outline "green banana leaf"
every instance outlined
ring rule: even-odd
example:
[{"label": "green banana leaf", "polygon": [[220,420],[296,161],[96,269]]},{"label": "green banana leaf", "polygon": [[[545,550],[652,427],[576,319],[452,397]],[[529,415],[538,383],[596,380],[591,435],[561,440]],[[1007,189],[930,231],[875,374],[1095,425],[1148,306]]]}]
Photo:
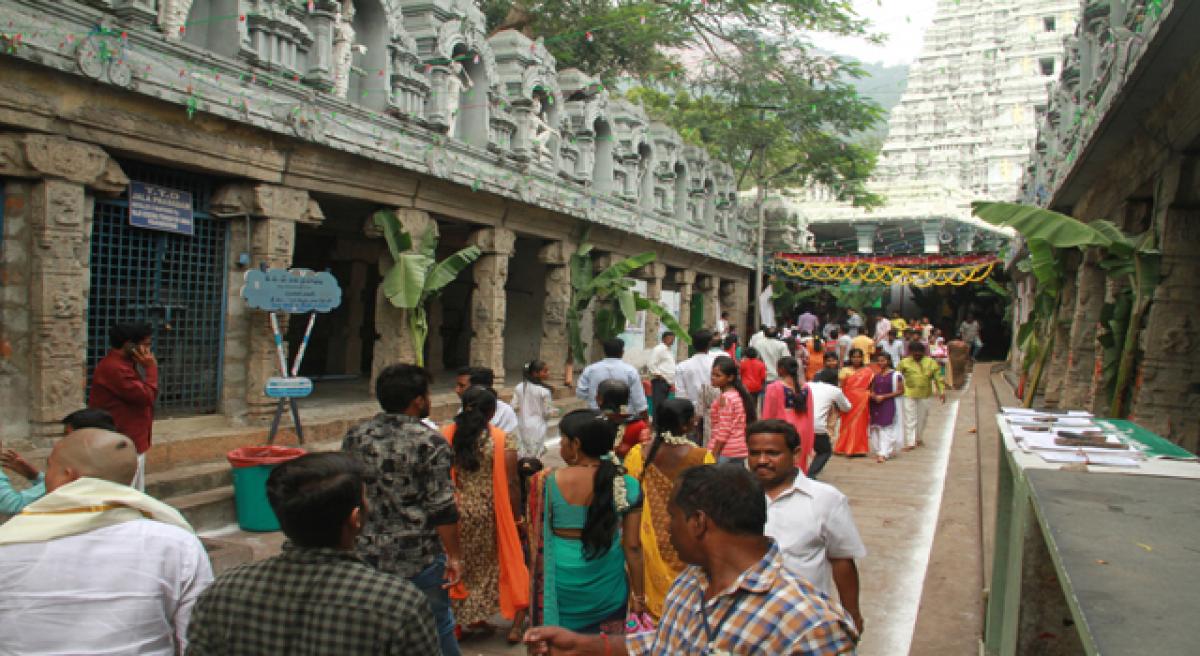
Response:
[{"label": "green banana leaf", "polygon": [[380,229],[384,236],[393,259],[399,259],[399,254],[408,251],[413,247],[411,238],[403,229],[398,218],[392,210],[379,210],[373,216],[373,221],[375,226]]},{"label": "green banana leaf", "polygon": [[447,285],[455,280],[460,273],[468,267],[481,256],[481,250],[476,246],[470,246],[460,250],[433,266],[425,280],[423,287],[423,294],[425,298],[437,293]]},{"label": "green banana leaf", "polygon": [[431,220],[428,223],[417,249],[420,253],[431,259],[436,259],[436,249],[439,241],[438,236],[436,223]]},{"label": "green banana leaf", "polygon": [[1039,287],[1047,290],[1056,292],[1061,288],[1063,275],[1060,261],[1055,256],[1054,250],[1049,242],[1039,239],[1028,239],[1027,246],[1030,254],[1031,270],[1037,280]]},{"label": "green banana leaf", "polygon": [[1038,207],[1010,203],[990,202],[973,202],[972,206],[974,215],[994,225],[1012,227],[1028,240],[1040,239],[1055,248],[1085,247],[1092,246],[1109,247],[1113,241],[1100,230],[1069,216]]},{"label": "green banana leaf", "polygon": [[412,309],[421,305],[427,276],[433,261],[419,253],[405,252],[399,254],[394,266],[386,273],[381,284],[384,294],[394,306],[404,309]]},{"label": "green banana leaf", "polygon": [[572,304],[567,311],[567,322],[568,342],[570,350],[570,357],[577,366],[583,366],[587,364],[584,355],[585,347],[582,340],[582,332],[580,311]]},{"label": "green banana leaf", "polygon": [[626,288],[618,291],[615,296],[619,308],[625,320],[630,323],[636,322],[637,318],[637,311],[635,298],[636,292]]},{"label": "green banana leaf", "polygon": [[1008,298],[1011,297],[1011,290],[1005,285],[999,283],[990,277],[984,280],[987,289],[997,296],[1004,298]]},{"label": "green banana leaf", "polygon": [[621,285],[623,280],[634,271],[656,260],[657,256],[654,252],[645,252],[617,262],[595,276],[591,281],[589,287],[602,295],[605,291]]},{"label": "green banana leaf", "polygon": [[638,295],[636,301],[638,311],[647,311],[658,317],[662,323],[667,329],[675,334],[679,340],[690,346],[692,343],[692,339],[675,317],[667,308],[656,302]]}]

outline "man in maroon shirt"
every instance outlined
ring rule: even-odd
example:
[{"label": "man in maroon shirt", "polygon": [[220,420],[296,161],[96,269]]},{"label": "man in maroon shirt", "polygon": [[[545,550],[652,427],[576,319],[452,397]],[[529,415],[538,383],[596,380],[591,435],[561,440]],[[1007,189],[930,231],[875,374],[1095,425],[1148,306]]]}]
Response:
[{"label": "man in maroon shirt", "polygon": [[153,410],[158,391],[158,370],[156,360],[150,349],[152,329],[147,323],[115,324],[110,333],[110,351],[98,364],[93,374],[88,407],[105,410],[111,414],[118,430],[133,441],[137,451],[137,472],[131,486],[144,491],[145,455],[151,445]]}]

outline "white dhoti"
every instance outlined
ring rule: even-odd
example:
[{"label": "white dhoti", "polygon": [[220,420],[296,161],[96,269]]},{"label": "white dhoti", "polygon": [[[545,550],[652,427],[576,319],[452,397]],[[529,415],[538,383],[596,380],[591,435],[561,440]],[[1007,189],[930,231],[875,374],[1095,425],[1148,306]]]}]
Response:
[{"label": "white dhoti", "polygon": [[907,447],[915,446],[922,435],[928,414],[933,401],[933,397],[919,398],[913,398],[905,396],[903,400],[904,430],[904,442]]},{"label": "white dhoti", "polygon": [[887,426],[879,426],[872,424],[869,428],[869,448],[873,454],[887,458],[891,458],[895,456],[904,444],[905,438],[905,419],[904,405],[902,397],[897,399],[892,423]]}]

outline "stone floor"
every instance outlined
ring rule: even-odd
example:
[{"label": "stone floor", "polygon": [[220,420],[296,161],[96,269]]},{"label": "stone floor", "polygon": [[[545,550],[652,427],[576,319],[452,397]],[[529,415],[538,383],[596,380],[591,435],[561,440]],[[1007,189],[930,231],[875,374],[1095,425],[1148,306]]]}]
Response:
[{"label": "stone floor", "polygon": [[[861,604],[867,627],[858,652],[865,656],[891,656],[910,653],[922,597],[931,550],[938,527],[939,510],[954,441],[975,438],[961,425],[955,430],[960,407],[973,403],[973,389],[951,393],[945,405],[934,405],[925,436],[925,446],[881,465],[871,459],[834,457],[821,479],[838,487],[849,496],[854,516],[869,553],[859,564],[862,585]],[[503,630],[488,639],[462,643],[464,655],[494,656],[526,653],[524,647],[506,645]],[[278,541],[276,537],[250,536],[257,557],[264,557]],[[552,464],[560,464],[556,438],[548,443]],[[247,536],[234,532],[220,536],[221,541],[238,543]],[[974,632],[974,628],[963,626],[943,626],[941,630]],[[978,549],[978,543],[966,548]]]}]

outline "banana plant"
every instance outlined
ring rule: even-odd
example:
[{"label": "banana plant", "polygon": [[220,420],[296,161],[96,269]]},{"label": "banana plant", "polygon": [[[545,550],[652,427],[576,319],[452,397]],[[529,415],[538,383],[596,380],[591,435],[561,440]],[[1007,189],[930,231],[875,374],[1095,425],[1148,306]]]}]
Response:
[{"label": "banana plant", "polygon": [[648,251],[615,263],[600,273],[594,274],[591,252],[595,247],[586,241],[590,231],[585,228],[576,251],[570,257],[569,266],[572,289],[571,301],[567,311],[567,325],[571,364],[580,367],[586,365],[586,351],[581,328],[582,316],[593,301],[597,302],[593,320],[593,334],[596,339],[610,339],[620,334],[627,322],[636,321],[638,311],[648,311],[656,316],[685,343],[690,345],[691,338],[667,308],[652,300],[644,297],[634,289],[635,281],[628,278],[631,273],[656,260],[656,254]]},{"label": "banana plant", "polygon": [[1038,288],[1029,322],[1018,332],[1018,340],[1026,354],[1036,362],[1032,383],[1026,389],[1025,406],[1031,407],[1044,366],[1054,348],[1054,337],[1061,312],[1059,294],[1065,274],[1055,253],[1056,249],[1097,247],[1105,254],[1100,264],[1109,278],[1122,284],[1114,300],[1106,304],[1102,312],[1102,332],[1098,339],[1102,348],[1102,377],[1109,400],[1109,416],[1125,417],[1136,365],[1139,336],[1155,290],[1160,281],[1161,253],[1157,250],[1154,228],[1139,236],[1128,236],[1112,222],[1101,220],[1084,223],[1072,217],[1038,207],[1017,204],[977,202],[973,204],[974,215],[995,225],[1011,227],[1025,237],[1030,257],[1017,266],[1035,276]]},{"label": "banana plant", "polygon": [[797,308],[805,301],[819,296],[823,290],[819,287],[800,287],[797,283],[774,278],[771,282],[772,288],[772,302],[777,314],[781,316],[793,316]]},{"label": "banana plant", "polygon": [[394,263],[384,276],[381,285],[384,295],[393,306],[405,311],[408,322],[417,365],[424,366],[424,345],[428,334],[427,301],[438,293],[482,254],[477,246],[465,247],[438,263],[435,256],[438,240],[436,225],[431,221],[418,242],[414,242],[412,236],[407,233],[395,213],[387,209],[374,213],[373,223],[382,231]]}]

